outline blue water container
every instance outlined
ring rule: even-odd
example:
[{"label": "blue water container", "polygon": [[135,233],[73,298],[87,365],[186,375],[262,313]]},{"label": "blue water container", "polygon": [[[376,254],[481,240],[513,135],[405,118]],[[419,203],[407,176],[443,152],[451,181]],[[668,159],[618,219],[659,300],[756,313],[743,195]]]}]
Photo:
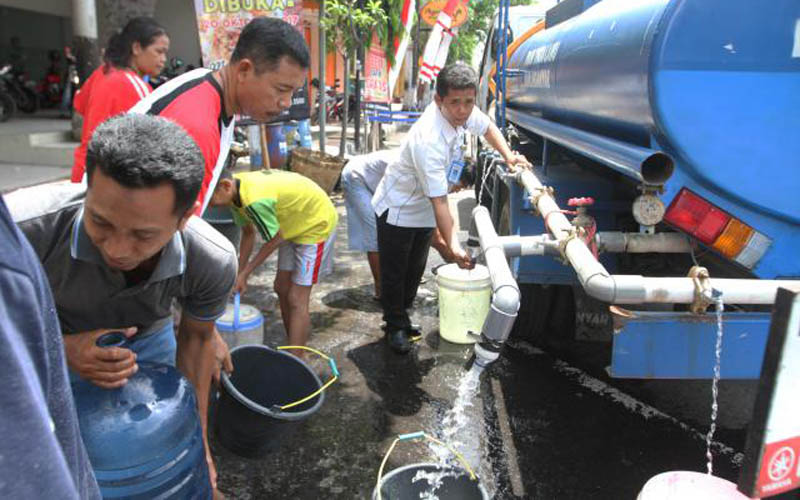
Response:
[{"label": "blue water container", "polygon": [[290,151],[295,147],[299,145],[298,122],[294,121],[284,123],[282,130],[287,146],[287,150]]},{"label": "blue water container", "polygon": [[175,368],[164,365],[140,363],[138,372],[121,389],[107,390],[82,380],[72,384],[82,437],[104,499],[212,499],[212,494],[193,386]]},{"label": "blue water container", "polygon": [[287,160],[287,145],[283,130],[283,123],[272,124],[266,125],[267,131],[267,147],[269,158],[271,168],[280,169],[284,168]]},{"label": "blue water container", "polygon": [[310,119],[306,119],[299,121],[298,126],[299,142],[301,147],[310,149],[312,146],[312,137],[310,127]]}]

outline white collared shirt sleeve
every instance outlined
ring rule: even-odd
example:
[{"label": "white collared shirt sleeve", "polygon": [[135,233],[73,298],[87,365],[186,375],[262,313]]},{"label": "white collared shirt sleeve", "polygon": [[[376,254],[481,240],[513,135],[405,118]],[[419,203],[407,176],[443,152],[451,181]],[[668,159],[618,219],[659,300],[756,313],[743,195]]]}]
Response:
[{"label": "white collared shirt sleeve", "polygon": [[447,195],[448,191],[448,187],[446,170],[448,158],[447,152],[441,140],[433,141],[423,140],[421,141],[413,141],[410,145],[413,164],[416,171],[417,177],[424,195],[428,198],[433,198]]},{"label": "white collared shirt sleeve", "polygon": [[472,134],[479,136],[485,135],[491,122],[490,118],[475,105],[464,127]]}]

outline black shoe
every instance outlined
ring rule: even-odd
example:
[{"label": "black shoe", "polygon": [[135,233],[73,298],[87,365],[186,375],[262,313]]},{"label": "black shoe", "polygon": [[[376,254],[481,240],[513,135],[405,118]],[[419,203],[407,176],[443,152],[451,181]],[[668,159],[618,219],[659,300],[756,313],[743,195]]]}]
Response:
[{"label": "black shoe", "polygon": [[387,332],[386,335],[387,342],[392,350],[399,354],[407,354],[411,349],[411,345],[408,338],[408,332],[402,329]]},{"label": "black shoe", "polygon": [[408,338],[411,343],[419,341],[422,337],[422,333],[421,326],[416,324],[411,324],[411,325],[407,333]]}]

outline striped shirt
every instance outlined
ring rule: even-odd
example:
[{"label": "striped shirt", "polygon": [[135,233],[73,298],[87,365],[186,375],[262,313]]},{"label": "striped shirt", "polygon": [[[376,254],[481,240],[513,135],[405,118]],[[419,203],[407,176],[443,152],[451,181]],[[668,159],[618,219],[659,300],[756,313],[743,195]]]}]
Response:
[{"label": "striped shirt", "polygon": [[72,182],[81,182],[84,176],[87,145],[96,127],[109,118],[116,115],[127,111],[140,100],[152,92],[151,87],[134,72],[128,69],[117,69],[103,65],[96,69],[85,82],[75,96],[74,101],[74,109],[83,116],[83,123],[80,146],[74,151],[74,160],[71,178]]},{"label": "striped shirt", "polygon": [[196,212],[199,216],[204,212],[212,195],[221,171],[225,166],[233,137],[235,117],[227,117],[222,90],[218,82],[214,79],[210,70],[201,68],[183,74],[160,86],[129,111],[133,113],[157,115],[170,119],[185,129],[198,145],[205,159],[205,175],[198,199],[201,203],[201,208]]}]

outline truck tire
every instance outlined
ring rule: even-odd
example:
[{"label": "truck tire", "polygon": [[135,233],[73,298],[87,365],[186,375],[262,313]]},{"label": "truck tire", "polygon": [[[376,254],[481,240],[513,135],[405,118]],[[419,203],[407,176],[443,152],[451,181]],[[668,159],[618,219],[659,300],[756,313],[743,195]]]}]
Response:
[{"label": "truck tire", "polygon": [[519,340],[524,340],[536,346],[545,348],[556,347],[573,338],[575,325],[574,313],[575,309],[571,286],[561,285],[520,284],[521,302],[517,318],[509,337]]}]

